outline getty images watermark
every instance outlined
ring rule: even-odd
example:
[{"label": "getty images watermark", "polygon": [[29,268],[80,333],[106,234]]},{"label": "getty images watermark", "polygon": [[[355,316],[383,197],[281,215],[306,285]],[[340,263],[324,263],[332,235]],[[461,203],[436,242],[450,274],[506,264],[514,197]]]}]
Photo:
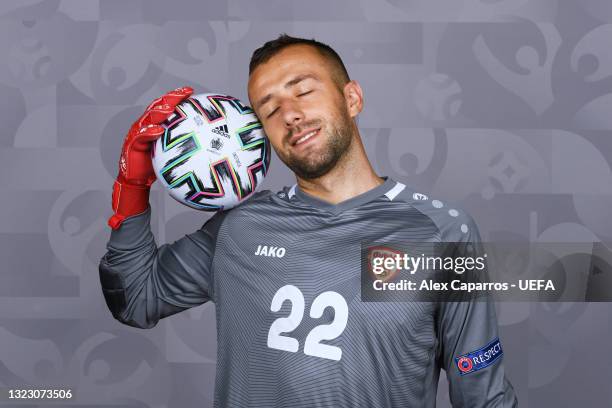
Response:
[{"label": "getty images watermark", "polygon": [[362,301],[468,301],[491,296],[499,301],[612,301],[612,257],[607,247],[600,243],[538,243],[534,244],[516,243],[414,243],[362,243]]}]

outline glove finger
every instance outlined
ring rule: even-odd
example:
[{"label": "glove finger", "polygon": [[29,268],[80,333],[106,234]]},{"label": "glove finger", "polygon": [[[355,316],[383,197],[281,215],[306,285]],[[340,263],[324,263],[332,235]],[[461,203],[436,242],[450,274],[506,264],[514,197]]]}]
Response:
[{"label": "glove finger", "polygon": [[186,87],[180,87],[166,93],[164,96],[171,95],[179,95],[188,96],[192,94],[194,90],[190,87],[188,86],[184,86]]},{"label": "glove finger", "polygon": [[167,104],[157,105],[151,109],[146,111],[141,118],[138,124],[139,127],[142,128],[148,125],[156,125],[161,123],[167,119],[174,111],[174,107]]},{"label": "glove finger", "polygon": [[163,103],[168,104],[172,106],[176,106],[177,105],[186,99],[190,97],[193,92],[193,89],[189,87],[185,87],[181,88],[178,88],[165,94],[162,98]]},{"label": "glove finger", "polygon": [[193,88],[187,86],[185,87],[180,87],[168,92],[162,96],[155,99],[149,104],[145,110],[151,110],[154,106],[166,103],[163,99],[164,97],[169,96],[175,97],[179,96],[185,98],[189,96],[193,93]]},{"label": "glove finger", "polygon": [[162,137],[163,133],[164,132],[161,132],[157,134],[145,134],[141,135],[136,143],[135,141],[135,145],[144,146],[148,147],[147,148],[142,150],[147,150],[150,148],[150,144],[155,142]]},{"label": "glove finger", "polygon": [[152,109],[153,107],[164,103],[162,100],[162,97],[159,97],[155,99],[146,107],[145,112]]},{"label": "glove finger", "polygon": [[167,110],[171,108],[171,106],[164,104],[161,97],[153,101],[145,110],[135,123],[135,126],[139,128],[145,127],[150,124],[156,124],[151,121],[150,112],[153,110],[159,110],[163,108]]},{"label": "glove finger", "polygon": [[[171,116],[174,111],[174,107],[170,108],[172,109],[154,109],[150,111],[149,112],[149,118],[150,122],[147,124],[153,124],[155,125],[160,124],[166,120],[169,116]],[[165,106],[169,106],[167,105],[162,105]]]},{"label": "glove finger", "polygon": [[185,100],[189,98],[189,95],[179,94],[169,94],[162,97],[163,104],[164,103],[174,107],[178,105]]},{"label": "glove finger", "polygon": [[151,137],[158,137],[165,132],[165,128],[163,126],[157,125],[149,125],[145,127],[140,129],[138,134],[138,138],[141,139]]},{"label": "glove finger", "polygon": [[169,105],[173,109],[177,105],[183,100],[189,97],[193,92],[193,88],[189,87],[181,87],[168,92],[164,95],[153,100],[147,107],[137,122],[146,125],[150,123],[144,120],[147,115],[147,112],[153,109],[158,106],[163,105]]},{"label": "glove finger", "polygon": [[148,125],[144,127],[139,129],[136,135],[133,140],[133,145],[136,150],[141,151],[148,150],[150,147],[150,143],[155,141],[163,135],[165,131],[165,127],[158,125]]}]

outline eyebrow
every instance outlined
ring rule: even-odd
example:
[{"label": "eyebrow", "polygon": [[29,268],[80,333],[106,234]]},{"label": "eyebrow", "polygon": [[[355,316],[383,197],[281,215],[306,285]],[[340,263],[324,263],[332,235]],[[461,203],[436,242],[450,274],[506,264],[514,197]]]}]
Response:
[{"label": "eyebrow", "polygon": [[[313,74],[303,74],[295,77],[284,84],[284,88],[287,89],[293,86],[306,79],[310,79],[319,80],[319,78]],[[258,107],[261,107],[271,99],[274,94],[270,93],[265,96],[258,101],[257,104]]]}]

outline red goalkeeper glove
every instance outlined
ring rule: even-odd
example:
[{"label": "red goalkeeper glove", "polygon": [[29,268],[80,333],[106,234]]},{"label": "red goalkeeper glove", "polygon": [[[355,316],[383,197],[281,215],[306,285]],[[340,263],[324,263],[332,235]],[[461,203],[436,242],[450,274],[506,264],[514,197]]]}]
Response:
[{"label": "red goalkeeper glove", "polygon": [[149,202],[150,185],[157,179],[152,166],[151,155],[152,144],[164,133],[165,129],[161,124],[174,112],[176,106],[186,99],[193,93],[193,89],[189,87],[183,87],[169,92],[153,101],[147,108],[143,114],[131,127],[124,141],[119,162],[119,173],[113,186],[112,201],[112,206],[114,213],[108,220],[108,225],[113,229],[118,229],[125,218],[142,213],[147,209]]}]

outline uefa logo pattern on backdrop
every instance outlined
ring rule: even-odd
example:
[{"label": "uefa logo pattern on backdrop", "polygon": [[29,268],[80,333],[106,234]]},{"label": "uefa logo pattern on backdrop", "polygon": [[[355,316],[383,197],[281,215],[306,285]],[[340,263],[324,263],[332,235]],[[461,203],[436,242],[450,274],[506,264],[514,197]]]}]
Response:
[{"label": "uefa logo pattern on backdrop", "polygon": [[[0,110],[5,128],[0,143],[3,161],[1,242],[3,269],[0,285],[0,344],[21,352],[2,355],[1,383],[79,384],[79,403],[95,404],[111,390],[116,401],[137,400],[147,406],[211,406],[215,363],[214,305],[207,304],[181,314],[146,332],[118,326],[108,313],[98,283],[97,263],[109,233],[104,222],[111,213],[110,198],[121,142],[130,125],[150,100],[177,86],[188,85],[200,92],[223,91],[246,101],[247,64],[253,49],[282,32],[316,38],[333,46],[344,59],[350,74],[365,88],[365,107],[359,121],[368,153],[377,171],[422,191],[458,202],[476,218],[484,240],[610,240],[612,197],[612,63],[610,53],[612,6],[609,0],[433,1],[368,0],[255,2],[248,0],[213,1],[183,0],[170,9],[163,1],[7,1],[0,4],[1,31],[0,91],[4,101]],[[609,366],[585,358],[581,350],[604,350],[611,334],[595,322],[612,322],[607,305],[572,303],[553,306],[502,304],[499,313],[506,363],[520,398],[532,406],[603,406],[609,404]],[[152,193],[153,228],[158,244],[171,241],[202,226],[203,214],[174,203],[158,185]],[[263,187],[274,190],[293,183],[292,175],[277,161]],[[588,367],[590,383],[586,388],[582,368]],[[219,141],[209,148],[219,148],[225,129],[219,129]],[[449,406],[441,389],[439,406]]]}]

